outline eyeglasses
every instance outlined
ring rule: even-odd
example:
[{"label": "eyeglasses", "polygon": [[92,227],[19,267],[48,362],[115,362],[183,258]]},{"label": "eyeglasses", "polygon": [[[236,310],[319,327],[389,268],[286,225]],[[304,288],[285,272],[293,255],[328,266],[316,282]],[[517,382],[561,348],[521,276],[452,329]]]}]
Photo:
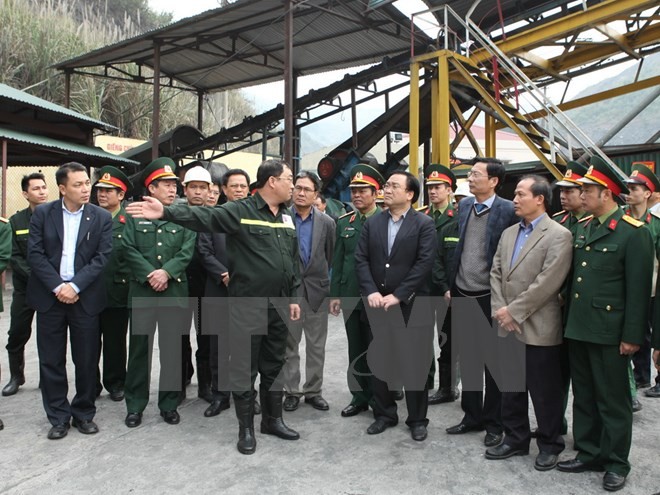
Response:
[{"label": "eyeglasses", "polygon": [[220,194],[220,192],[215,190],[210,190],[208,194],[212,196],[219,196]]},{"label": "eyeglasses", "polygon": [[303,192],[307,194],[310,194],[315,192],[315,189],[308,187],[307,187],[296,185],[294,188],[295,192],[300,193],[298,192]]},{"label": "eyeglasses", "polygon": [[293,182],[293,176],[290,176],[286,177],[276,177],[273,179],[278,180],[283,180],[289,182]]},{"label": "eyeglasses", "polygon": [[491,178],[486,174],[484,174],[478,171],[470,171],[466,174],[468,178],[472,177],[477,178],[482,177],[486,177]]},{"label": "eyeglasses", "polygon": [[388,182],[383,185],[383,190],[395,190],[402,189],[405,187],[397,183],[393,183],[393,184]]}]

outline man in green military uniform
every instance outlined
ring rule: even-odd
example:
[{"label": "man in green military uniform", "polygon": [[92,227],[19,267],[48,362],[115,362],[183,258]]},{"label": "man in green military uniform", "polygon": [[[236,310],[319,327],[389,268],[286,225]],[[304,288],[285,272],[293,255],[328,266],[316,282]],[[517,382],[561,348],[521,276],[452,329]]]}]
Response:
[{"label": "man in green military uniform", "polygon": [[569,295],[565,337],[569,342],[569,355],[574,397],[573,408],[574,447],[578,452],[576,458],[558,463],[558,469],[565,472],[604,471],[603,487],[610,492],[623,488],[630,469],[628,457],[632,438],[632,406],[628,380],[629,357],[636,352],[643,341],[648,322],[654,252],[651,236],[643,224],[627,215],[618,207],[615,198],[628,191],[621,177],[601,157],[595,156],[590,159],[590,167],[582,180],[582,198],[586,211],[593,216],[587,221],[580,222],[574,244],[573,269]]},{"label": "man in green military uniform", "polygon": [[[300,308],[295,299],[299,284],[298,263],[299,254],[295,226],[286,205],[293,195],[293,175],[288,165],[280,160],[265,160],[257,171],[257,189],[253,196],[239,201],[229,202],[217,208],[202,208],[179,205],[167,207],[151,198],[129,205],[127,211],[139,218],[164,219],[200,231],[226,233],[227,254],[231,279],[228,289],[230,298],[243,298],[229,303],[231,370],[232,389],[239,426],[239,438],[237,449],[244,454],[253,454],[256,450],[253,421],[254,399],[252,391],[257,375],[260,374],[260,392],[262,412],[261,432],[287,440],[297,440],[300,435],[285,424],[282,418],[283,385],[280,373],[284,363],[288,330],[286,322],[300,319]],[[286,307],[279,307],[280,300],[286,301]],[[263,303],[263,308],[254,306]]]},{"label": "man in green military uniform", "polygon": [[[436,305],[436,325],[440,350],[440,355],[438,359],[439,379],[439,386],[437,391],[428,397],[428,404],[433,405],[457,400],[460,396],[455,383],[452,383],[452,365],[456,365],[451,356],[451,319],[447,303],[444,298],[449,289],[444,290],[438,285],[432,282],[430,295],[439,299]],[[426,167],[425,176],[430,206],[425,206],[417,209],[434,219],[439,244],[442,229],[451,224],[457,224],[455,213],[451,200],[451,193],[457,189],[456,178],[450,168],[437,164],[432,164]],[[435,363],[433,363],[429,375],[428,388],[433,389],[435,369]]]},{"label": "man in green military uniform", "polygon": [[579,162],[569,161],[566,166],[566,171],[563,179],[555,184],[559,189],[560,202],[563,209],[551,217],[570,231],[574,238],[578,225],[579,220],[585,216],[585,213],[580,196],[581,194],[581,184],[579,181],[587,171],[587,167]]},{"label": "man in green military uniform", "polygon": [[[161,415],[168,424],[178,424],[181,419],[177,411],[181,380],[181,366],[179,361],[181,354],[181,337],[186,321],[190,324],[188,312],[188,288],[186,276],[186,269],[192,259],[196,238],[196,233],[166,221],[152,221],[128,216],[126,221],[123,246],[126,262],[131,274],[129,289],[130,329],[129,358],[125,384],[125,396],[127,409],[126,426],[135,427],[141,424],[142,414],[149,400],[150,367],[153,336],[157,326],[160,352],[160,373],[158,405]],[[170,158],[162,157],[151,162],[141,174],[140,180],[153,200],[162,205],[171,205],[176,198],[177,177],[174,173],[176,166]]]},{"label": "man in green military uniform", "polygon": [[11,378],[2,391],[2,396],[10,396],[16,394],[20,386],[25,383],[24,370],[24,349],[31,335],[34,310],[26,304],[26,294],[30,268],[27,262],[27,250],[30,220],[33,212],[37,205],[42,204],[48,201],[48,191],[44,175],[40,173],[33,173],[23,177],[21,183],[23,197],[28,201],[28,207],[14,214],[9,220],[13,234],[12,239],[12,250],[10,264],[12,271],[12,282],[14,287],[10,312],[10,324],[6,348],[8,352]]},{"label": "man in green military uniform", "polygon": [[[8,219],[0,216],[0,277],[9,264],[9,263],[12,252],[12,228]],[[4,311],[2,299],[2,288],[0,285],[0,312]],[[0,431],[5,427],[0,419]]]},{"label": "man in green military uniform", "polygon": [[[341,309],[341,298],[359,298],[360,294],[355,265],[354,255],[364,222],[372,216],[381,213],[376,204],[377,192],[381,189],[384,179],[377,170],[367,164],[358,164],[352,169],[350,182],[351,198],[355,210],[340,217],[337,222],[335,248],[333,256],[333,268],[330,289],[330,312],[337,317]],[[349,369],[347,374],[349,389],[352,395],[352,400],[341,412],[342,417],[352,417],[368,409],[372,396],[370,382],[371,373],[367,361],[370,331],[366,313],[361,300],[352,312],[344,311],[344,319],[348,342]]]},{"label": "man in green military uniform", "polygon": [[122,202],[132,185],[127,176],[120,170],[111,166],[101,167],[99,180],[95,184],[98,205],[112,215],[112,230],[113,246],[111,255],[104,269],[104,275],[107,297],[106,309],[100,314],[100,332],[101,344],[98,360],[103,354],[103,373],[98,372],[97,393],[100,394],[103,385],[113,401],[121,401],[124,397],[124,386],[126,375],[126,336],[128,325],[128,296],[130,271],[125,260],[123,244],[123,234],[126,221],[126,213],[122,206]]},{"label": "man in green military uniform", "polygon": [[[655,247],[656,259],[660,259],[660,219],[657,214],[649,212],[648,203],[655,192],[660,192],[660,181],[652,170],[646,166],[638,163],[632,165],[630,177],[626,182],[630,191],[627,197],[628,206],[625,210],[626,214],[644,223],[651,233]],[[651,328],[649,323],[644,341],[639,350],[633,355],[632,362],[634,366],[634,375],[631,379],[631,391],[633,395],[633,411],[637,412],[643,408],[637,397],[637,388],[651,388],[651,377],[650,373],[651,363]],[[654,265],[654,276],[657,276],[657,261]],[[660,384],[660,373],[656,377],[656,383]],[[652,296],[651,305],[656,294],[654,289]],[[648,396],[653,396],[653,391],[649,392]]]}]

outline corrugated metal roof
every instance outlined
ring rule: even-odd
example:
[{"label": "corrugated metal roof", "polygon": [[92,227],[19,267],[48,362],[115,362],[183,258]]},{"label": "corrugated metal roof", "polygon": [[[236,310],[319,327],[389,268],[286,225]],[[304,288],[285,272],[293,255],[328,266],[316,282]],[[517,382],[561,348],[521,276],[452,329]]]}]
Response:
[{"label": "corrugated metal roof", "polygon": [[[131,63],[153,68],[155,42],[161,44],[160,61],[162,74],[204,91],[224,90],[282,79],[285,59],[284,34],[284,10],[282,0],[240,0],[227,6],[203,13],[55,65],[60,70]],[[368,0],[310,0],[297,6],[294,12],[293,63],[295,75],[307,75],[378,62],[385,56],[409,51],[411,41],[410,20],[393,6],[387,5],[367,12]],[[417,43],[425,48],[431,41],[423,32],[416,32]]]},{"label": "corrugated metal roof", "polygon": [[[99,148],[80,145],[66,142],[42,136],[35,135],[0,127],[0,139],[6,139],[10,142],[18,143],[32,147],[41,148],[44,152],[49,154],[54,152],[59,155],[56,162],[61,163],[65,161],[79,157],[83,157],[90,159],[99,164],[128,165],[135,167],[140,164],[136,161],[108,153]],[[12,162],[12,147],[10,144],[9,149],[9,162]],[[39,162],[39,164],[53,161],[49,157]],[[39,153],[31,153],[36,155]]]},{"label": "corrugated metal roof", "polygon": [[[82,123],[93,128],[108,130],[116,130],[114,126],[88,117],[84,115],[35,96],[7,85],[0,83],[0,103],[5,111],[12,112],[8,105],[10,101],[19,104],[19,108],[23,109],[26,107],[33,109],[41,109],[61,117],[66,117],[66,121]],[[41,115],[40,120],[45,120]]]}]

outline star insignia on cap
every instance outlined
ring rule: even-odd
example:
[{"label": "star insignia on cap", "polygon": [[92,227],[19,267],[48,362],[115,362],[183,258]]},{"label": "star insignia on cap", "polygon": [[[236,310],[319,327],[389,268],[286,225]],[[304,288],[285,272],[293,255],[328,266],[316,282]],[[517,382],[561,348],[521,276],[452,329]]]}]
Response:
[{"label": "star insignia on cap", "polygon": [[357,172],[355,176],[355,180],[356,179],[360,180],[363,179],[363,173],[361,172]]},{"label": "star insignia on cap", "polygon": [[173,173],[171,167],[169,165],[165,165],[163,169],[166,173]]},{"label": "star insignia on cap", "polygon": [[637,177],[635,176],[639,175],[639,171],[638,170],[634,170],[631,174],[630,177]]},{"label": "star insignia on cap", "polygon": [[588,176],[589,175],[592,174],[592,173],[594,169],[593,165],[591,165],[587,171]]},{"label": "star insignia on cap", "polygon": [[111,180],[111,175],[109,173],[105,173],[102,177],[102,180],[107,180],[105,181]]},{"label": "star insignia on cap", "polygon": [[434,171],[430,174],[430,178],[439,178],[439,174],[438,171]]},{"label": "star insignia on cap", "polygon": [[570,168],[569,171],[568,169],[565,175],[565,178],[571,178],[573,174],[573,172]]}]

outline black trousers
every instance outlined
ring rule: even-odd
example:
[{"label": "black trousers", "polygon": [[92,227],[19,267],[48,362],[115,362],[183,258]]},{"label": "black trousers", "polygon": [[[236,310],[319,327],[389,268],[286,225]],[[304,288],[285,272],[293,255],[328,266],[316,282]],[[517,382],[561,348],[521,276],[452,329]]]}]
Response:
[{"label": "black trousers", "polygon": [[229,307],[227,295],[223,296],[209,296],[202,298],[201,309],[201,326],[208,335],[203,335],[208,339],[209,347],[209,363],[211,375],[211,390],[215,400],[229,399],[230,393],[230,385],[229,372],[230,368]]},{"label": "black trousers", "polygon": [[[37,312],[37,345],[40,364],[40,385],[44,407],[50,423],[54,425],[68,422],[72,416],[78,419],[92,420],[95,414],[96,381],[99,347],[99,315],[89,315],[83,311],[81,304],[64,304],[57,301],[48,312]],[[68,385],[66,367],[67,339],[67,327],[71,345],[71,353],[75,368],[76,394],[70,404],[68,398]]]},{"label": "black trousers", "polygon": [[[371,334],[368,355],[368,361],[372,372],[371,385],[373,396],[373,411],[375,419],[380,419],[391,425],[398,423],[397,404],[392,395],[392,391],[404,390],[408,414],[406,424],[411,427],[428,424],[427,414],[428,404],[428,370],[433,359],[433,340],[434,330],[431,318],[426,326],[404,326],[403,319],[398,323],[394,311],[399,308],[393,308],[388,312],[381,310],[367,310],[371,324],[370,329]],[[420,303],[418,299],[414,304]]]},{"label": "black trousers", "polygon": [[[464,413],[461,423],[471,426],[484,427],[488,433],[501,434],[503,430],[501,416],[501,393],[495,381],[487,367],[484,369],[485,375],[485,394],[480,391],[463,391],[461,397],[461,407]],[[491,300],[490,293],[475,298],[478,303],[488,322],[491,324]],[[468,292],[453,287],[452,292],[452,297],[462,297]],[[461,374],[464,375],[468,372],[463,371],[464,361],[457,356],[461,370]]]},{"label": "black trousers", "polygon": [[561,345],[547,347],[526,345],[526,374],[527,392],[502,392],[502,404],[501,413],[505,434],[504,443],[515,448],[528,449],[531,439],[531,435],[528,411],[528,392],[531,397],[538,425],[537,436],[537,443],[539,451],[556,455],[564,450],[564,441],[561,435],[563,412],[563,402],[564,396],[562,380],[561,359]]},{"label": "black trousers", "polygon": [[23,355],[25,347],[30,338],[32,330],[32,323],[35,311],[26,304],[26,282],[22,281],[16,277],[14,280],[14,288],[10,312],[10,326],[8,332],[8,339],[6,347],[9,355]]},{"label": "black trousers", "polygon": [[103,371],[97,368],[97,391],[100,392],[101,384],[110,392],[123,390],[126,377],[127,355],[127,336],[129,316],[129,309],[125,308],[107,308],[99,315],[100,333],[99,364],[102,355],[103,359]]}]

